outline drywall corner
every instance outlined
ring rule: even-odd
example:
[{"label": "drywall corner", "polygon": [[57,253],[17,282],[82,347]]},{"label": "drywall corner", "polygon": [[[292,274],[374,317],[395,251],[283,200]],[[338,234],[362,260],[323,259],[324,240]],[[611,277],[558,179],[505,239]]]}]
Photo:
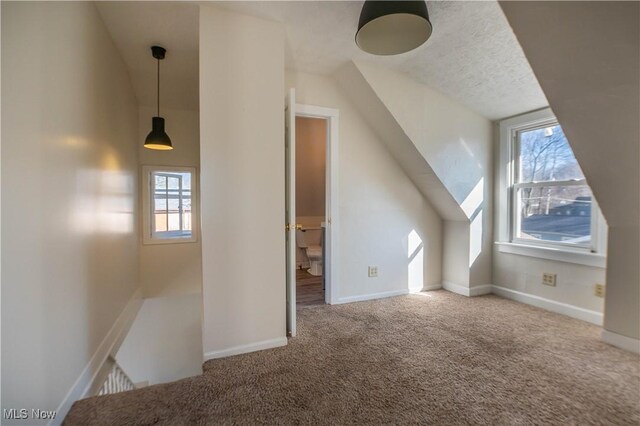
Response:
[{"label": "drywall corner", "polygon": [[285,316],[284,166],[284,27],[278,23],[222,10],[209,5],[200,5],[200,145],[201,183],[201,223],[203,271],[203,353],[223,353],[235,348],[286,337]]}]

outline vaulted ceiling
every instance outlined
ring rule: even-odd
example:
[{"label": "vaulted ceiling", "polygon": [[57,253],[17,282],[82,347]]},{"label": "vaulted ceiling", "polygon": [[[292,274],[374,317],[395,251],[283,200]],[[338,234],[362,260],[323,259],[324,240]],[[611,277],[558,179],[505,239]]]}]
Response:
[{"label": "vaulted ceiling", "polygon": [[[330,75],[353,59],[365,60],[408,75],[418,81],[438,90],[490,119],[499,119],[547,106],[547,102],[526,59],[499,6],[496,1],[470,2],[448,1],[428,2],[429,12],[434,28],[433,35],[423,46],[406,54],[389,57],[378,57],[361,52],[353,42],[362,1],[311,1],[269,2],[211,2],[219,7],[284,23],[287,32],[286,66],[293,70]],[[162,64],[163,100],[168,107],[196,109],[198,104],[198,4],[187,2],[99,2],[98,8],[129,68],[139,101],[144,105],[153,105],[155,101],[155,64],[148,51],[152,43],[160,43],[168,49],[167,60]]]},{"label": "vaulted ceiling", "polygon": [[199,108],[199,6],[193,3],[181,2],[143,1],[116,1],[112,2],[96,2],[97,8],[124,60],[127,66],[139,104],[143,106],[156,106],[156,60],[152,57],[150,47],[155,44],[165,47],[167,51],[166,58],[161,63],[161,107],[196,110]]}]

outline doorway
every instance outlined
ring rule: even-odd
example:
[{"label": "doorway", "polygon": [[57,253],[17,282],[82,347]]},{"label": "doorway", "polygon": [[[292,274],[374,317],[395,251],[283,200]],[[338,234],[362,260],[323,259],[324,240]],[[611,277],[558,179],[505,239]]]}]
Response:
[{"label": "doorway", "polygon": [[[337,263],[338,255],[337,232],[338,226],[337,181],[338,159],[338,110],[311,105],[295,104],[295,89],[290,89],[286,102],[285,125],[285,156],[286,204],[285,209],[286,219],[286,280],[287,332],[289,336],[296,336],[296,310],[298,306],[298,294],[297,287],[300,288],[300,305],[335,303],[337,296]],[[300,136],[312,134],[312,138],[324,137],[324,143],[319,153],[317,145],[298,145],[296,138],[298,121],[305,127]],[[303,175],[302,180],[312,177],[313,183],[298,188],[296,166],[299,161],[301,167],[314,169],[313,176]],[[321,159],[313,165],[307,164],[303,159],[311,154]],[[298,245],[299,236],[308,241]],[[295,155],[299,148],[302,156]],[[315,194],[303,193],[305,189]],[[299,205],[301,209],[300,214],[296,211]],[[321,182],[316,181],[321,173]],[[324,193],[322,197],[318,198],[318,193]],[[302,199],[297,203],[298,194]]]},{"label": "doorway", "polygon": [[326,149],[328,126],[327,119],[300,116],[296,116],[295,120],[296,144],[295,155],[296,159],[295,172],[295,192],[296,226],[301,228],[296,230],[296,302],[297,308],[321,305],[325,304],[324,258],[326,211]]}]

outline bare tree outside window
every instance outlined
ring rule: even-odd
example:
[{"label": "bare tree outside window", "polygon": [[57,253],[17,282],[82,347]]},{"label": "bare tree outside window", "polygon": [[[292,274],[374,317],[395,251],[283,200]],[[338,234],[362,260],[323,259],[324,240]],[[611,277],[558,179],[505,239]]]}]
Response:
[{"label": "bare tree outside window", "polygon": [[516,133],[517,168],[514,189],[514,199],[518,216],[514,222],[514,236],[521,239],[545,241],[583,246],[589,246],[591,239],[591,216],[592,194],[561,127],[557,123],[520,131]]}]

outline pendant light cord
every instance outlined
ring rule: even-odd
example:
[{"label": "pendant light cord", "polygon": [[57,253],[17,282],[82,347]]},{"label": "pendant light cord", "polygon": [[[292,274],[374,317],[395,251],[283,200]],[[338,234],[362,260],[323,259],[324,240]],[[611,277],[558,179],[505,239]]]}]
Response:
[{"label": "pendant light cord", "polygon": [[157,114],[158,118],[160,116],[159,112],[160,98],[160,59],[157,59]]}]

